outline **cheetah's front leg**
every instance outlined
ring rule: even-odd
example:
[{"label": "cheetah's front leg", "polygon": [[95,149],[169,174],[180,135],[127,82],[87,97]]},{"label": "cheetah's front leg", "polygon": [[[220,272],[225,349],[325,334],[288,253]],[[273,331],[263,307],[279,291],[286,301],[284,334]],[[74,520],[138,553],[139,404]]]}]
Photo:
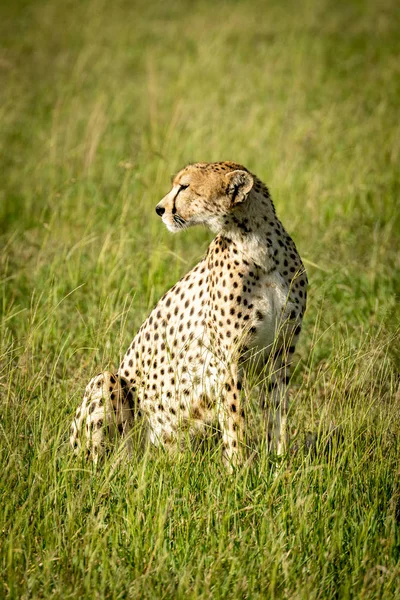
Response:
[{"label": "cheetah's front leg", "polygon": [[218,417],[222,435],[223,447],[223,458],[228,470],[232,471],[233,468],[241,465],[243,461],[244,451],[244,431],[245,427],[244,414],[241,399],[241,380],[239,376],[237,366],[233,366],[229,374],[226,379],[222,392],[222,398],[218,410]]},{"label": "cheetah's front leg", "polygon": [[[82,404],[77,410],[71,427],[70,444],[77,454],[82,446],[81,437],[83,428],[86,441],[87,454],[93,458],[95,463],[104,452],[106,439],[106,433],[110,439],[115,439],[117,433],[123,437],[127,436],[133,425],[134,417],[134,400],[132,391],[130,391],[128,382],[118,375],[114,375],[109,372],[103,372],[91,380],[86,388]],[[127,443],[131,443],[128,438]]]},{"label": "cheetah's front leg", "polygon": [[286,376],[277,375],[272,379],[268,386],[270,393],[270,401],[271,405],[268,415],[268,446],[270,450],[275,448],[278,456],[285,454],[288,444],[288,425],[287,421],[288,409],[288,397],[286,381]]},{"label": "cheetah's front leg", "polygon": [[[295,349],[294,345],[286,346],[283,344],[275,353],[270,369],[270,374],[267,385],[269,394],[269,403],[266,402],[264,397],[262,403],[265,410],[268,403],[270,411],[266,411],[268,438],[268,446],[269,450],[275,449],[278,455],[282,455],[287,451],[289,439],[288,430],[288,384],[290,379],[291,365],[291,360]],[[263,394],[266,395],[266,389]]]}]

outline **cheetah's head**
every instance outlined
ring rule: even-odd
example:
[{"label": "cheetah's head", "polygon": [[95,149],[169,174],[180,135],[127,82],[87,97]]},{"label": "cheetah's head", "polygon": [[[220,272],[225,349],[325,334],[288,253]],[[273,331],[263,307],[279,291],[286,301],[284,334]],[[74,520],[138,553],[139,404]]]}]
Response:
[{"label": "cheetah's head", "polygon": [[175,232],[199,224],[205,225],[215,232],[220,231],[223,227],[227,216],[243,203],[253,186],[253,177],[243,166],[229,162],[221,163],[198,163],[189,165],[177,173],[172,182],[172,189],[157,205],[155,210],[170,231]]}]

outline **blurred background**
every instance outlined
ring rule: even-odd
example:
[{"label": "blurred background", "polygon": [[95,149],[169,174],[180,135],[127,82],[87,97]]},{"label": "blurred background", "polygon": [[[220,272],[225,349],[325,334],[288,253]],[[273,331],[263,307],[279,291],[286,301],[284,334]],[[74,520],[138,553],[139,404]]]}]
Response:
[{"label": "blurred background", "polygon": [[50,285],[55,303],[82,285],[57,311],[58,326],[71,327],[71,310],[82,315],[75,324],[75,340],[86,333],[102,294],[111,303],[109,317],[135,294],[124,345],[160,294],[204,253],[210,234],[199,229],[174,237],[162,228],[153,208],[168,189],[172,173],[190,161],[234,160],[245,165],[268,184],[279,214],[306,261],[311,281],[309,331],[314,327],[319,311],[327,327],[344,327],[346,337],[358,328],[395,331],[395,294],[398,286],[400,218],[398,210],[400,133],[398,114],[400,87],[400,20],[396,2],[390,0],[338,2],[305,0],[300,1],[152,1],[94,0],[55,2],[18,0],[0,6],[1,49],[0,60],[1,127],[0,218],[3,245],[2,266],[5,279],[4,304],[8,315],[19,312],[19,319],[8,323],[18,338],[27,331],[31,301]]},{"label": "blurred background", "polygon": [[[396,0],[130,0],[16,0],[0,3],[0,452],[4,467],[0,475],[1,572],[8,574],[2,597],[89,597],[95,597],[186,598],[399,598],[399,547],[400,492],[396,477],[400,449],[399,334],[400,250],[400,12]],[[109,465],[95,474],[86,466],[75,462],[65,448],[71,419],[89,378],[106,368],[114,369],[150,308],[204,253],[213,234],[200,228],[172,236],[162,225],[153,208],[169,189],[171,175],[188,162],[224,160],[240,162],[267,183],[280,217],[302,255],[310,280],[309,300],[291,388],[292,438],[339,426],[347,440],[326,458],[291,455],[277,475],[266,463],[251,476],[228,482],[221,471],[219,453],[184,455],[177,470],[154,452],[148,462],[125,463],[115,479]]]}]

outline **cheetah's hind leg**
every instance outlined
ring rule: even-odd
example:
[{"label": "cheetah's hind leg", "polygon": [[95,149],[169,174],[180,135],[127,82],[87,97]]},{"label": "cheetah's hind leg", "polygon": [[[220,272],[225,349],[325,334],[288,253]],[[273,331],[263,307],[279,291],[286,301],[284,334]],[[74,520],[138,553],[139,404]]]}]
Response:
[{"label": "cheetah's hind leg", "polygon": [[105,453],[106,448],[111,446],[112,442],[120,437],[124,439],[126,449],[130,455],[132,442],[129,435],[134,423],[135,412],[134,407],[134,393],[130,389],[130,384],[122,377],[106,371],[93,378],[86,387],[82,404],[77,409],[71,428],[70,443],[75,453],[79,453],[83,444],[83,438],[85,438],[86,453],[96,464],[99,457]]}]

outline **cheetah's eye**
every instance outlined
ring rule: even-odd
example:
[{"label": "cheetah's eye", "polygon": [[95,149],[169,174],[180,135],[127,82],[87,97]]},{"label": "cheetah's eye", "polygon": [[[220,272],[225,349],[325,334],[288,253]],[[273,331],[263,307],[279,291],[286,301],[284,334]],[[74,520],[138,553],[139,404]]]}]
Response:
[{"label": "cheetah's eye", "polygon": [[184,184],[180,184],[180,190],[178,191],[182,191],[188,188],[189,186],[189,184],[183,185]]}]

